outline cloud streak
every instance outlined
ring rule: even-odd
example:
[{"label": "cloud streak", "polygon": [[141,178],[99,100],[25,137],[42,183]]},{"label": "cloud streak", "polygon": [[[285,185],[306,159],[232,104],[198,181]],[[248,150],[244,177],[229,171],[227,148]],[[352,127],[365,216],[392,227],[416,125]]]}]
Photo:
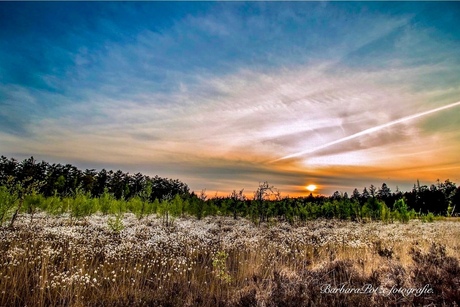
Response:
[{"label": "cloud streak", "polygon": [[460,106],[460,101],[448,105],[436,108],[408,116],[383,124],[373,127],[364,130],[354,134],[339,139],[314,148],[293,154],[288,155],[275,160],[271,162],[275,162],[304,155],[315,152],[328,147],[338,144],[369,134],[373,133],[378,131],[392,126],[398,124],[418,118],[438,112],[455,107]]}]

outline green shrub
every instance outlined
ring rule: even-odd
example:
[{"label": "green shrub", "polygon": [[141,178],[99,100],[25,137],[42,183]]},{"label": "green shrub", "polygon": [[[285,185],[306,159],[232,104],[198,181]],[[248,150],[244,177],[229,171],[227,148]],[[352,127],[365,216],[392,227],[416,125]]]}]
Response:
[{"label": "green shrub", "polygon": [[46,203],[45,198],[42,194],[35,194],[25,196],[24,201],[24,205],[23,209],[29,214],[33,214],[32,215],[36,213],[37,209],[46,209]]},{"label": "green shrub", "polygon": [[195,215],[198,220],[202,219],[202,218],[204,215],[205,204],[205,200],[204,199],[196,198],[192,198],[191,201],[190,205],[193,215]]},{"label": "green shrub", "polygon": [[89,193],[84,193],[79,189],[76,190],[75,195],[70,204],[70,212],[72,218],[80,219],[91,215],[96,212],[97,206],[97,199],[91,198]]},{"label": "green shrub", "polygon": [[369,218],[373,220],[380,220],[382,217],[382,212],[384,204],[383,202],[378,200],[378,199],[372,197],[368,199],[368,200],[362,208],[363,216]]},{"label": "green shrub", "polygon": [[350,219],[350,218],[352,214],[352,209],[350,201],[345,199],[338,202],[339,201],[334,201],[336,204],[337,209],[338,207],[338,218],[345,220]]},{"label": "green shrub", "polygon": [[10,192],[7,187],[3,186],[0,186],[0,227],[6,221],[10,219],[19,200],[17,194],[15,193],[10,193]]},{"label": "green shrub", "polygon": [[115,218],[111,217],[108,218],[107,223],[108,226],[110,230],[117,234],[121,232],[124,228],[123,219],[123,214],[120,213],[115,215]]},{"label": "green shrub", "polygon": [[426,221],[429,222],[434,222],[435,217],[433,213],[429,212],[426,216]]},{"label": "green shrub", "polygon": [[177,194],[174,198],[170,203],[169,209],[170,211],[170,215],[174,217],[177,217],[183,214],[183,201],[181,197]]},{"label": "green shrub", "polygon": [[322,207],[322,216],[329,219],[333,218],[335,215],[335,208],[334,204],[330,202],[326,202]]},{"label": "green shrub", "polygon": [[300,206],[299,211],[298,209],[298,214],[301,221],[304,222],[309,218],[309,214],[307,206],[309,205],[304,205],[306,206]]},{"label": "green shrub", "polygon": [[59,215],[65,213],[65,209],[63,205],[64,203],[59,196],[58,197],[56,191],[53,196],[47,197],[45,200],[45,205],[44,210],[48,213],[52,215]]},{"label": "green shrub", "polygon": [[391,210],[384,204],[382,204],[381,211],[381,220],[385,222],[389,222],[391,219]]},{"label": "green shrub", "polygon": [[228,272],[227,269],[226,260],[227,262],[228,254],[224,251],[218,251],[214,256],[212,260],[212,263],[214,271],[215,276],[221,281],[226,283],[230,283],[231,281],[231,277]]},{"label": "green shrub", "polygon": [[156,198],[153,203],[149,203],[148,205],[148,209],[149,208],[147,212],[149,212],[146,214],[156,214],[158,212],[160,205],[160,203],[158,199]]},{"label": "green shrub", "polygon": [[145,212],[145,202],[142,201],[140,197],[136,196],[127,201],[126,205],[126,209],[131,212],[135,214],[138,219],[140,219],[144,216]]},{"label": "green shrub", "polygon": [[114,199],[113,199],[111,203],[110,209],[109,213],[114,214],[122,214],[127,212],[127,202],[123,199],[118,199],[120,200]]},{"label": "green shrub", "polygon": [[204,214],[205,216],[209,216],[209,215],[213,216],[217,215],[218,211],[218,207],[217,207],[212,199],[205,201]]},{"label": "green shrub", "polygon": [[102,214],[106,215],[111,211],[115,211],[113,210],[112,209],[112,205],[113,207],[115,201],[116,201],[113,195],[109,193],[107,188],[105,188],[104,191],[104,193],[99,197],[98,202],[98,206],[99,210]]},{"label": "green shrub", "polygon": [[[394,204],[394,210],[398,212],[399,218],[400,221],[406,223],[410,220],[411,212],[409,212],[408,208],[404,200],[405,199],[398,199]],[[415,214],[415,210],[413,213]]]}]

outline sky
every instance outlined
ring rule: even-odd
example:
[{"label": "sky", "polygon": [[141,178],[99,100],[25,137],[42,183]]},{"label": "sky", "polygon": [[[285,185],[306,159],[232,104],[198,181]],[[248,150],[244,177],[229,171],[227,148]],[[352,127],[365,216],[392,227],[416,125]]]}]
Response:
[{"label": "sky", "polygon": [[429,185],[439,179],[460,182],[460,2],[332,2],[0,2],[0,155],[21,160],[31,156],[52,163],[72,164],[82,169],[110,169],[182,180],[194,191],[205,189],[209,195],[225,195],[243,189],[250,196],[261,182],[267,181],[285,196],[305,196],[311,193],[304,188],[311,183],[317,186],[316,194],[331,195],[334,191],[349,192],[372,185],[379,187],[385,182],[393,190],[410,190],[416,181]]}]

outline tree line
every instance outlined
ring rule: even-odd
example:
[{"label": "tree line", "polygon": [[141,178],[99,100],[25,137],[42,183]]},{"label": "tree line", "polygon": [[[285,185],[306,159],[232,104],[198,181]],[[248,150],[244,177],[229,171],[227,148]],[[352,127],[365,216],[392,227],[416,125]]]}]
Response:
[{"label": "tree line", "polygon": [[88,194],[92,197],[100,197],[106,190],[117,199],[130,199],[142,193],[149,193],[148,197],[151,201],[177,195],[187,195],[190,193],[188,185],[177,179],[170,179],[157,176],[151,177],[138,173],[131,175],[120,170],[116,171],[102,169],[99,173],[94,169],[87,169],[83,171],[70,164],[50,164],[44,161],[38,162],[32,157],[20,162],[13,158],[9,159],[1,155],[0,162],[0,186],[13,185],[21,184],[26,188],[32,185],[37,187],[37,193],[41,194],[46,197],[57,195],[61,197],[65,197],[74,194],[78,190]]},{"label": "tree line", "polygon": [[38,162],[32,157],[21,162],[1,156],[0,161],[0,225],[9,220],[11,226],[19,212],[26,212],[33,215],[38,209],[53,214],[70,213],[71,217],[78,219],[96,212],[119,215],[130,211],[140,218],[153,214],[161,216],[166,224],[170,224],[173,219],[179,216],[194,216],[199,219],[209,215],[229,215],[235,218],[248,217],[256,223],[269,222],[274,219],[283,220],[293,223],[319,218],[334,218],[359,221],[363,220],[406,221],[414,217],[432,219],[435,215],[450,216],[455,215],[460,203],[460,189],[451,180],[439,181],[429,186],[416,183],[411,191],[402,192],[397,189],[393,192],[384,182],[379,189],[372,185],[364,188],[361,193],[356,187],[351,195],[337,191],[330,196],[319,195],[293,198],[282,196],[278,189],[266,182],[260,183],[257,189],[248,197],[244,194],[244,190],[236,191],[225,197],[207,197],[205,189],[199,193],[191,192],[186,184],[177,179],[144,176],[140,173],[132,175],[119,170],[115,172],[103,170],[97,172],[93,169],[80,170],[72,165],[50,164],[44,161]]}]

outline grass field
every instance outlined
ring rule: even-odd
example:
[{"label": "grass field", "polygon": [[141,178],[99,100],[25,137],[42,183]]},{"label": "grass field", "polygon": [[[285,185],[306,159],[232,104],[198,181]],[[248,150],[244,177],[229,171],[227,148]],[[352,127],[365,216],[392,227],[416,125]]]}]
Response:
[{"label": "grass field", "polygon": [[456,219],[438,220],[430,224],[414,219],[406,223],[356,222],[333,220],[315,220],[294,226],[274,221],[257,226],[245,219],[234,220],[227,217],[208,217],[202,220],[191,218],[178,218],[168,227],[160,219],[153,216],[139,220],[133,214],[125,214],[121,219],[96,214],[81,220],[73,220],[67,216],[53,217],[39,212],[32,218],[26,214],[20,216],[14,228],[0,227],[0,306],[414,306],[451,306],[460,304],[460,222]]}]

